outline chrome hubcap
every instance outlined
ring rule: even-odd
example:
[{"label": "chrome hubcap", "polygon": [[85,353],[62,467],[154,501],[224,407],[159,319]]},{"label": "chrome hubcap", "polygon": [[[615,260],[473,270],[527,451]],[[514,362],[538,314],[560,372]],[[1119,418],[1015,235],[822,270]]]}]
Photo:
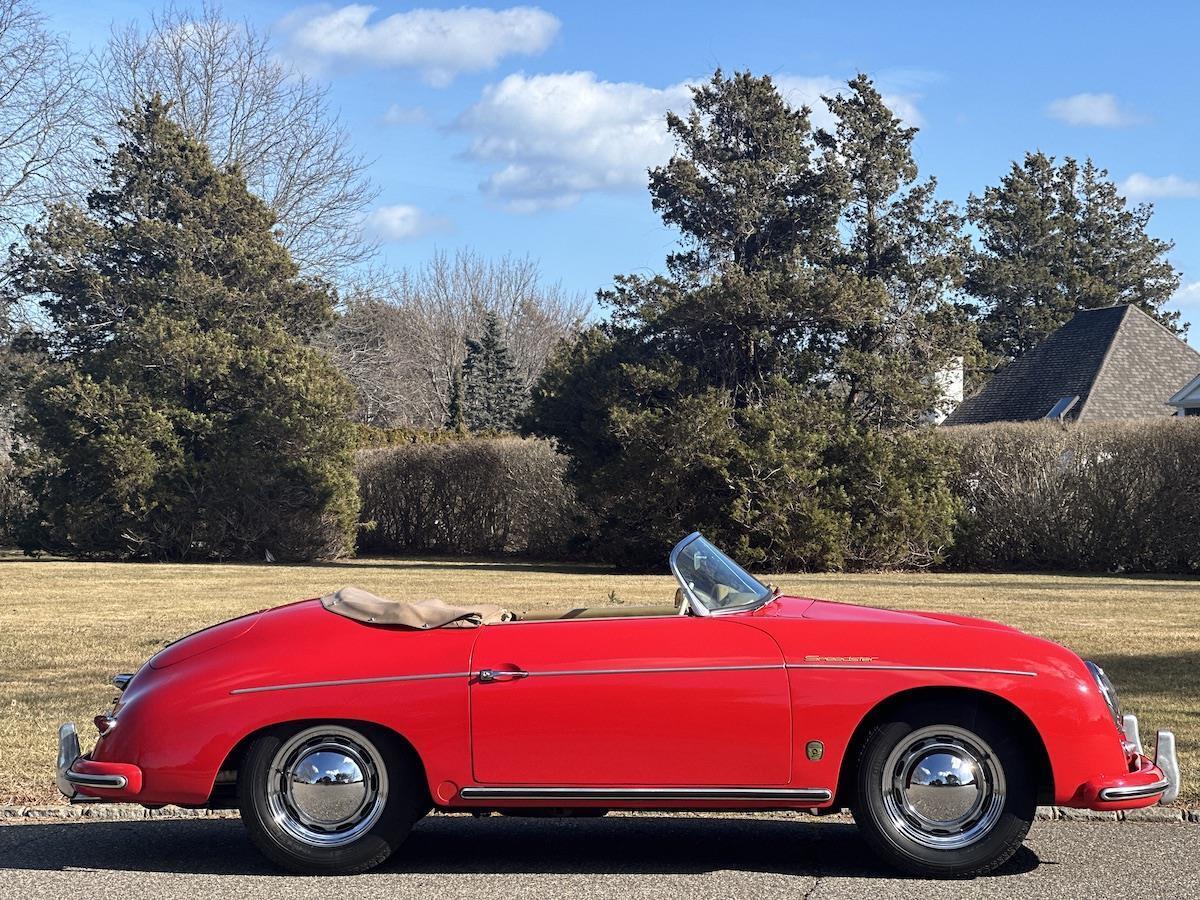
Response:
[{"label": "chrome hubcap", "polygon": [[973,732],[952,726],[933,726],[914,731],[892,751],[885,765],[882,785],[884,806],[891,823],[902,835],[923,846],[935,849],[955,849],[969,846],[983,839],[993,828],[1003,812],[1005,793],[1003,770],[990,747]]},{"label": "chrome hubcap", "polygon": [[279,748],[271,763],[267,793],[268,806],[273,819],[286,834],[310,846],[335,847],[351,843],[371,829],[384,811],[388,791],[387,772],[379,753],[365,737],[354,730],[338,726],[317,726],[294,735]]}]

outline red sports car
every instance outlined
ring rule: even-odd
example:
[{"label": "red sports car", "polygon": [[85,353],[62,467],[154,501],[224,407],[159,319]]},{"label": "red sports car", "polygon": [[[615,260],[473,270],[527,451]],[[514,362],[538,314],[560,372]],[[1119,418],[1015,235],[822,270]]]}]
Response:
[{"label": "red sports car", "polygon": [[683,539],[670,555],[678,604],[659,609],[575,609],[555,615],[517,617],[484,607],[395,603],[354,589],[245,616],[198,632],[163,649],[134,675],[116,676],[121,695],[112,711],[95,719],[101,735],[91,753],[82,756],[73,724],[60,729],[58,784],[71,799],[239,808],[252,838],[270,860],[306,872],[359,872],[383,862],[429,809],[587,815],[612,810],[852,810],[865,839],[888,862],[922,875],[961,876],[986,872],[1018,849],[1040,803],[1104,810],[1137,808],[1173,799],[1180,784],[1172,734],[1158,731],[1155,761],[1146,758],[1104,672],[1060,646],[995,623],[946,614],[906,613],[786,596],[753,577],[697,533]]}]

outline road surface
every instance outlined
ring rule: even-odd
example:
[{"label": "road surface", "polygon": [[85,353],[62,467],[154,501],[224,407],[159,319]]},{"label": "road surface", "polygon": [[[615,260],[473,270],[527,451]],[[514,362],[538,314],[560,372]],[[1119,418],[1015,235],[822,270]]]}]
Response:
[{"label": "road surface", "polygon": [[30,822],[0,826],[0,898],[105,896],[134,900],[172,898],[279,900],[283,898],[465,898],[678,898],[684,900],[755,898],[1012,898],[1200,897],[1200,824],[1038,821],[1023,848],[1000,872],[970,882],[929,882],[903,878],[877,864],[848,820],[820,820],[784,814],[770,816],[614,814],[602,819],[535,819],[434,815],[423,821],[399,853],[379,871],[347,878],[289,876],[270,867],[249,844],[237,819],[193,819],[122,821],[79,820]]}]

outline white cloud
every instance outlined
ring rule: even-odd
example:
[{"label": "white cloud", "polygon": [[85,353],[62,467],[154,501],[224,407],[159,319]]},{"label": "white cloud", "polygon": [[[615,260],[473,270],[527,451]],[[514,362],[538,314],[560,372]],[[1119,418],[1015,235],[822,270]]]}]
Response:
[{"label": "white cloud", "polygon": [[[850,93],[847,83],[828,76],[817,76],[807,77],[783,74],[771,77],[786,101],[795,108],[805,104],[811,111],[811,120],[815,126],[829,130],[837,124],[821,97]],[[918,94],[881,91],[882,99],[892,112],[908,126],[920,126],[923,121],[917,106]]]},{"label": "white cloud", "polygon": [[1200,306],[1200,280],[1184,284],[1173,296],[1171,301],[1177,308],[1184,309]]},{"label": "white cloud", "polygon": [[1174,174],[1158,177],[1135,172],[1119,184],[1119,190],[1128,198],[1136,201],[1167,198],[1200,198],[1200,180],[1190,180]]},{"label": "white cloud", "polygon": [[668,160],[674,146],[663,121],[667,110],[686,111],[690,106],[690,93],[685,82],[661,90],[637,83],[600,81],[591,71],[531,76],[516,73],[485,89],[480,100],[460,117],[457,126],[474,134],[468,153],[471,158],[501,165],[483,184],[484,191],[504,201],[510,210],[521,212],[572,205],[588,192],[646,187],[647,169]]},{"label": "white cloud", "polygon": [[1047,107],[1047,115],[1074,126],[1121,127],[1139,123],[1141,118],[1122,106],[1112,93],[1081,93],[1054,100]]},{"label": "white cloud", "polygon": [[379,207],[372,211],[367,218],[365,223],[369,231],[383,241],[392,242],[402,242],[414,240],[429,234],[449,230],[451,222],[444,218],[430,215],[414,205],[399,204]]},{"label": "white cloud", "polygon": [[502,58],[513,55],[532,55],[542,52],[556,36],[561,23],[555,16],[536,7],[520,6],[498,10],[465,6],[453,9],[415,9],[370,21],[377,8],[353,3],[339,8],[324,6],[301,9],[284,19],[281,27],[288,34],[291,52],[314,61],[352,61],[387,67],[417,69],[428,83],[446,87],[460,73],[493,69]]},{"label": "white cloud", "polygon": [[[570,206],[587,193],[646,188],[648,169],[666,162],[675,147],[664,121],[668,109],[683,115],[691,108],[690,81],[658,89],[640,83],[603,81],[590,71],[542,75],[513,74],[485,88],[479,101],[460,116],[455,126],[473,135],[467,157],[498,166],[481,186],[484,192],[502,201],[510,211],[526,213]],[[772,78],[790,104],[811,106],[815,125],[830,127],[833,119],[820,98],[846,88],[844,83],[830,77],[781,76]],[[895,111],[910,124],[920,120],[912,96],[884,96]]]},{"label": "white cloud", "polygon": [[431,120],[428,112],[423,106],[406,106],[398,104],[392,104],[382,116],[382,120],[384,124],[396,126],[426,124]]}]

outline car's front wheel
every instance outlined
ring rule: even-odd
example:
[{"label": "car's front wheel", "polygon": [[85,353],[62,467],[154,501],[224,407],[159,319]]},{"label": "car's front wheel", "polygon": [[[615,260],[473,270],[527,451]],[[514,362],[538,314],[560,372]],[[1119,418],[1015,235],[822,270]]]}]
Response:
[{"label": "car's front wheel", "polygon": [[1036,807],[1036,790],[1028,752],[1015,729],[1004,726],[998,718],[966,705],[921,705],[902,710],[873,728],[860,749],[853,814],[866,841],[888,862],[908,872],[928,877],[968,877],[986,873],[1007,861],[1019,848],[1032,823]]},{"label": "car's front wheel", "polygon": [[364,871],[382,863],[400,846],[417,820],[429,809],[427,792],[420,768],[412,754],[393,734],[377,728],[330,723],[301,726],[284,726],[268,731],[252,742],[239,768],[238,789],[241,816],[253,841],[270,860],[290,870],[305,873],[346,874]]}]

